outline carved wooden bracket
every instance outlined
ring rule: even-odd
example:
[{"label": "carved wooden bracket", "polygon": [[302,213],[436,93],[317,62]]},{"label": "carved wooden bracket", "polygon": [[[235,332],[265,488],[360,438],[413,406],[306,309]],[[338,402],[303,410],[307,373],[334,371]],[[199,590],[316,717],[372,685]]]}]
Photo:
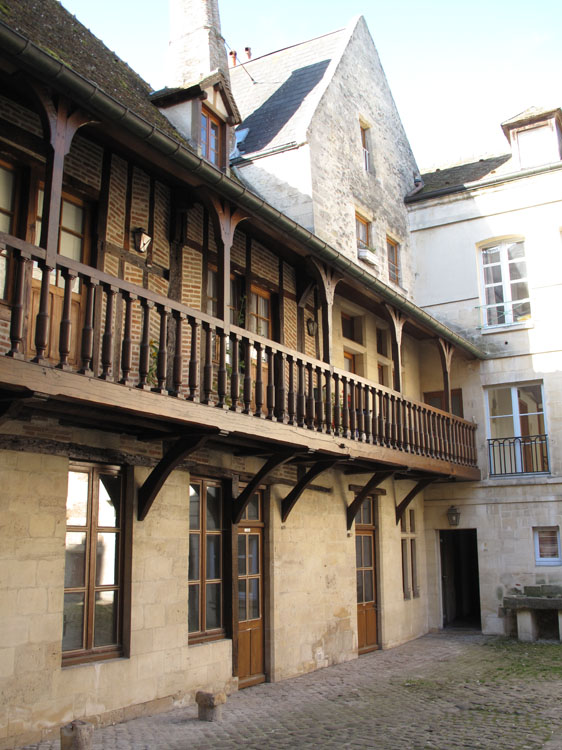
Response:
[{"label": "carved wooden bracket", "polygon": [[436,479],[435,477],[427,477],[420,480],[404,498],[396,508],[396,524],[399,524],[408,506],[412,501],[422,490]]},{"label": "carved wooden bracket", "polygon": [[401,348],[403,327],[406,319],[403,313],[390,305],[386,304],[385,305],[393,324],[392,349],[392,356],[394,367],[393,388],[400,393],[402,389],[401,376]]},{"label": "carved wooden bracket", "polygon": [[260,483],[271,473],[278,467],[289,461],[299,452],[295,450],[289,450],[287,451],[281,451],[273,455],[262,467],[233,502],[232,513],[232,523],[236,525],[239,523],[246,508],[250,500]]},{"label": "carved wooden bracket", "polygon": [[451,412],[451,378],[450,380],[452,359],[454,352],[454,347],[448,342],[441,338],[438,338],[439,350],[443,373],[444,399],[444,407],[446,411]]},{"label": "carved wooden bracket", "polygon": [[333,306],[336,286],[344,277],[326,264],[310,256],[307,259],[307,264],[310,271],[317,281],[322,305],[322,338],[323,360],[328,364],[332,364],[332,347],[333,337],[332,333],[333,323]]},{"label": "carved wooden bracket", "polygon": [[304,491],[308,486],[318,475],[332,467],[339,459],[320,460],[314,464],[282,501],[282,521],[285,522],[293,508]]},{"label": "carved wooden bracket", "polygon": [[207,434],[197,433],[180,438],[172,445],[152,471],[138,491],[138,521],[144,520],[164,483],[172,471],[189,455],[204,445],[215,433]]},{"label": "carved wooden bracket", "polygon": [[377,471],[364,486],[354,499],[347,509],[347,531],[351,529],[354,520],[363,502],[375,488],[388,478],[394,474],[394,471]]}]

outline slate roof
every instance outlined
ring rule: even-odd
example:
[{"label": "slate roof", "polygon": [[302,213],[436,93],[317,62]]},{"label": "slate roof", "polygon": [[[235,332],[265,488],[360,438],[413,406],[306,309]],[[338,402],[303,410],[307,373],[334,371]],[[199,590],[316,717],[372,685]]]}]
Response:
[{"label": "slate roof", "polygon": [[424,188],[414,196],[413,200],[423,198],[428,193],[438,190],[449,189],[453,192],[455,188],[460,188],[468,183],[473,183],[493,179],[502,175],[512,173],[519,169],[514,165],[511,153],[502,155],[484,158],[471,162],[434,170],[434,171],[422,174]]},{"label": "slate roof", "polygon": [[239,149],[243,157],[258,153],[262,151],[280,147],[302,140],[326,81],[326,75],[330,62],[340,54],[341,44],[346,37],[347,30],[343,29],[245,62],[229,70],[232,90],[242,117],[238,130],[248,128],[249,132]]},{"label": "slate roof", "polygon": [[0,22],[23,35],[44,51],[99,87],[106,93],[167,134],[183,142],[181,137],[170,123],[148,99],[152,88],[122,60],[85,27],[56,0],[0,0]]}]

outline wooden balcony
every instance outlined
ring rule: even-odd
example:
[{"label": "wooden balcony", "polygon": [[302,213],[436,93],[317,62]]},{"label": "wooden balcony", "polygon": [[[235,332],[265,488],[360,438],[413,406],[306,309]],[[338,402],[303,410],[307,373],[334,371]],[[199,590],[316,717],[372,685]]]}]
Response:
[{"label": "wooden balcony", "polygon": [[[354,462],[357,469],[378,467],[466,479],[478,479],[474,423],[404,397],[399,393],[248,332],[158,294],[69,259],[57,255],[59,310],[56,320],[49,298],[54,270],[45,268],[45,250],[0,232],[0,242],[13,253],[14,283],[8,350],[0,359],[0,386],[5,414],[28,403],[35,409],[80,425],[162,439],[199,431],[225,435],[232,444],[238,441],[275,450],[294,449]],[[73,315],[73,299],[80,284],[81,315]]]}]

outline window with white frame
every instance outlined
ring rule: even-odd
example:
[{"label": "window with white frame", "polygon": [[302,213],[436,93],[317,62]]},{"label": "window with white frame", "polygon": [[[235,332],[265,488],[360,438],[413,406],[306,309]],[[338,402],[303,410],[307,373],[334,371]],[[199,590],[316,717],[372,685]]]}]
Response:
[{"label": "window with white frame", "polygon": [[488,440],[490,467],[490,474],[495,475],[549,472],[547,436],[545,424],[542,387],[541,383],[496,386],[487,390],[488,432]]},{"label": "window with white frame", "polygon": [[484,301],[483,308],[484,313],[483,322],[485,327],[509,325],[525,322],[531,318],[531,312],[524,242],[520,240],[506,240],[482,248],[481,255],[482,288]]},{"label": "window with white frame", "polygon": [[535,554],[535,565],[546,566],[562,565],[560,545],[560,532],[558,526],[537,527],[533,529]]}]

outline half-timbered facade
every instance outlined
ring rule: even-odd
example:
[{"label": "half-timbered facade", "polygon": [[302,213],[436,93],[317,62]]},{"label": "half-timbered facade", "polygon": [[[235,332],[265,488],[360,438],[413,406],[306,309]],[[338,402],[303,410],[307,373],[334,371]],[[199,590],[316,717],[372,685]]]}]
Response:
[{"label": "half-timbered facade", "polygon": [[[452,361],[468,363],[481,351],[364,268],[276,209],[231,176],[225,155],[239,117],[225,70],[201,70],[201,78],[155,93],[53,0],[7,0],[0,5],[0,433],[2,610],[0,748],[31,741],[78,717],[105,723],[190,702],[200,688],[233,689],[264,680],[276,680],[356,657],[358,652],[399,643],[427,631],[422,497],[429,483],[478,479],[474,422],[452,413]],[[440,382],[437,407],[424,402],[424,384],[428,371]]]}]

